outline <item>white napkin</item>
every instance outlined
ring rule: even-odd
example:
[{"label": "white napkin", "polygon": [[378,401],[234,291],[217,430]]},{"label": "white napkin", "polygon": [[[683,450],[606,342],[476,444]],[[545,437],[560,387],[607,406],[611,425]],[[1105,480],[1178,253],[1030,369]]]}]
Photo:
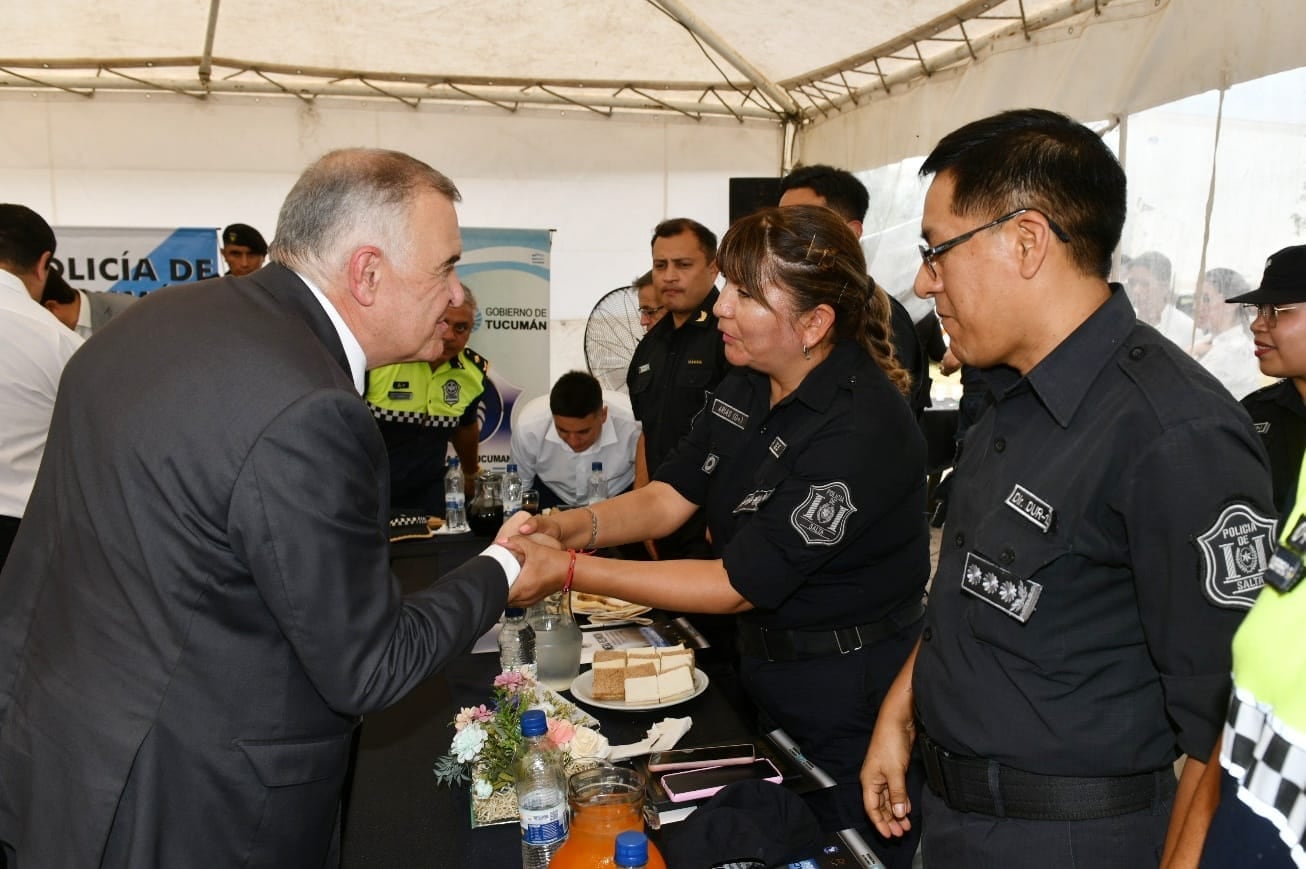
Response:
[{"label": "white napkin", "polygon": [[679,718],[666,718],[652,726],[649,730],[645,739],[635,743],[611,747],[609,760],[614,761],[627,759],[648,754],[654,751],[662,751],[672,749],[692,726],[692,717],[683,717]]}]

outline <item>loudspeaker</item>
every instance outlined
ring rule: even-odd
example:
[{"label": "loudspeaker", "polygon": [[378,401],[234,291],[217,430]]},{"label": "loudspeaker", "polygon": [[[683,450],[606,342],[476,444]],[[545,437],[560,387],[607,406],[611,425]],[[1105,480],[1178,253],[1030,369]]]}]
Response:
[{"label": "loudspeaker", "polygon": [[748,215],[761,208],[777,205],[781,194],[780,188],[781,178],[759,177],[757,178],[729,178],[729,217],[731,225],[738,219]]}]

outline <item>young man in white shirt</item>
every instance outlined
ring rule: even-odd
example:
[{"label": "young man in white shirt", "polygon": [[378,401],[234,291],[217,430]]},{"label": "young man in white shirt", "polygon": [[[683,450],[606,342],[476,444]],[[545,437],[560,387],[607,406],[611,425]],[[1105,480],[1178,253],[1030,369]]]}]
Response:
[{"label": "young man in white shirt", "polygon": [[593,462],[601,461],[609,495],[615,495],[631,487],[634,479],[635,449],[642,427],[634,417],[628,397],[620,393],[602,390],[598,380],[585,372],[571,371],[559,378],[548,395],[535,398],[522,408],[513,426],[511,444],[512,460],[517,463],[524,487],[540,490],[540,507],[583,505],[587,498],[587,482]]}]

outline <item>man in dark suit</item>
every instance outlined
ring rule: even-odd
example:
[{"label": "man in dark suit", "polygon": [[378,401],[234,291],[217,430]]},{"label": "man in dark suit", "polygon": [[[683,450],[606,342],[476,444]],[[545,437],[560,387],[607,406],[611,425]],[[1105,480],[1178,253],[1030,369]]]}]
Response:
[{"label": "man in dark suit", "polygon": [[128,293],[112,292],[89,292],[71,287],[59,272],[50,270],[40,301],[41,305],[51,312],[59,321],[85,339],[90,336],[115,316],[133,305],[139,298]]},{"label": "man in dark suit", "polygon": [[13,866],[302,867],[328,865],[338,851],[338,811],[353,732],[361,716],[390,705],[492,626],[506,604],[523,605],[542,595],[497,544],[418,594],[403,597],[387,563],[388,470],[384,443],[360,394],[366,367],[438,356],[445,309],[463,296],[454,268],[461,251],[453,182],[412,157],[388,151],[352,150],[329,153],[301,175],[282,208],[270,265],[252,275],[164,289],[95,339],[67,370],[57,401],[45,460],[0,586],[0,832]]}]

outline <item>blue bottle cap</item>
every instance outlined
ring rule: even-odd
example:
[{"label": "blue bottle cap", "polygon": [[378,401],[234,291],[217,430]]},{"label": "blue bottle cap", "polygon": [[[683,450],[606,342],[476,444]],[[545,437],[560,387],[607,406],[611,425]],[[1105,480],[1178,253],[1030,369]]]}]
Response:
[{"label": "blue bottle cap", "polygon": [[512,618],[521,617],[525,615],[525,608],[517,607],[509,607],[504,610],[505,617]]},{"label": "blue bottle cap", "polygon": [[510,462],[506,466],[507,473],[517,473],[518,467],[516,463]]},{"label": "blue bottle cap", "polygon": [[456,467],[460,465],[460,461],[457,456],[453,456],[448,459],[448,465],[451,467]]},{"label": "blue bottle cap", "polygon": [[642,832],[629,830],[617,834],[614,859],[617,866],[628,867],[644,867],[648,861],[648,841],[646,835]]},{"label": "blue bottle cap", "polygon": [[547,724],[545,712],[539,709],[532,709],[523,713],[521,719],[521,731],[523,736],[530,737],[544,735],[547,731]]},{"label": "blue bottle cap", "polygon": [[602,461],[596,461],[592,463],[591,470],[594,471],[602,471]]}]

